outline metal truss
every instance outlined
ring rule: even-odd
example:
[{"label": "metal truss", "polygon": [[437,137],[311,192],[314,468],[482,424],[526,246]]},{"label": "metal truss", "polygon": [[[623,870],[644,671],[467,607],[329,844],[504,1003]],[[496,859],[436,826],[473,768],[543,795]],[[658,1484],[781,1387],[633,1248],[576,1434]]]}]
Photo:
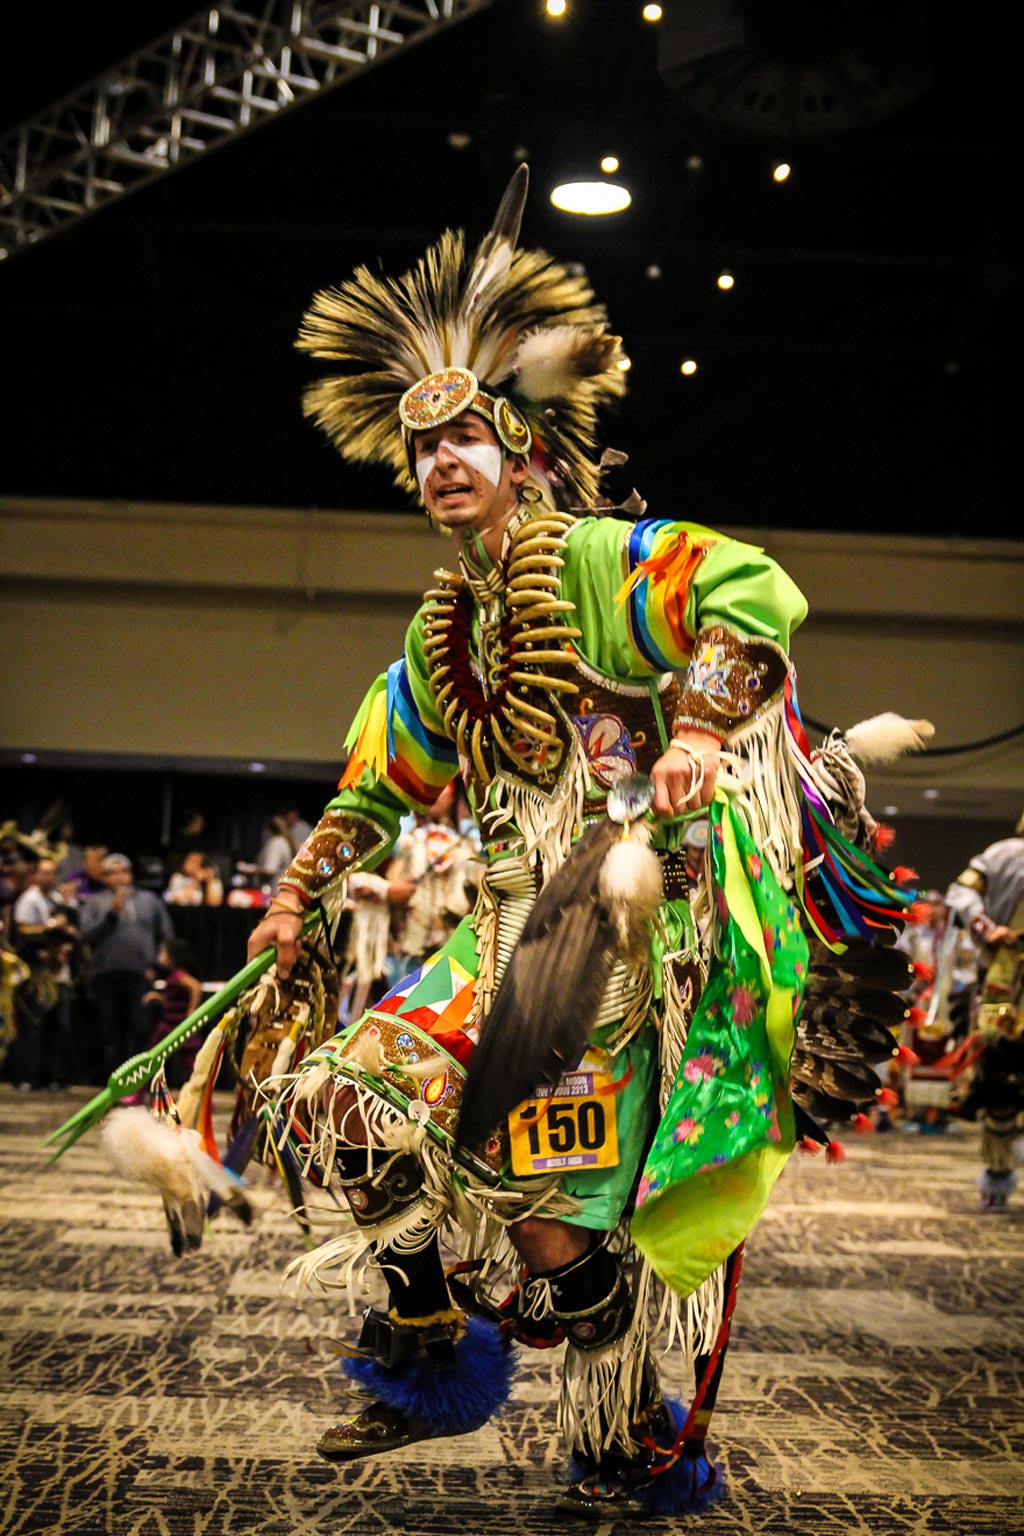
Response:
[{"label": "metal truss", "polygon": [[319,0],[265,0],[264,4],[241,2],[208,8],[0,138],[0,259],[10,257],[229,140],[262,125],[409,46],[484,9],[491,0]]}]

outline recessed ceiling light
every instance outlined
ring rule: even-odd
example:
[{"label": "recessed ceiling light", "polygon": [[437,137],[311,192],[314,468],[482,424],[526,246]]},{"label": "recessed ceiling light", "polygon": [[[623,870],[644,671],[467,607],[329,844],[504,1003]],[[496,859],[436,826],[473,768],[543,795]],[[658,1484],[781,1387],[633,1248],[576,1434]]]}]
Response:
[{"label": "recessed ceiling light", "polygon": [[559,209],[570,213],[591,216],[607,215],[622,211],[631,205],[631,195],[625,187],[612,182],[585,182],[581,181],[562,184],[554,188],[550,195],[551,203]]}]

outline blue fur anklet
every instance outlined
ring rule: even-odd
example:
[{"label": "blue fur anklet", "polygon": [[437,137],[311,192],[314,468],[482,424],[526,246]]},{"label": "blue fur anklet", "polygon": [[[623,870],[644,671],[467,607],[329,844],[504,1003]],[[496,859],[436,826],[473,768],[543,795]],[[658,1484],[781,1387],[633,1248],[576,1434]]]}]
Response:
[{"label": "blue fur anklet", "polygon": [[376,1399],[403,1414],[408,1420],[425,1425],[436,1435],[461,1434],[480,1428],[504,1405],[510,1393],[514,1366],[513,1356],[495,1325],[481,1318],[468,1318],[465,1335],[455,1344],[455,1369],[437,1371],[421,1353],[390,1370],[375,1360],[352,1356],[342,1362],[343,1371]]}]

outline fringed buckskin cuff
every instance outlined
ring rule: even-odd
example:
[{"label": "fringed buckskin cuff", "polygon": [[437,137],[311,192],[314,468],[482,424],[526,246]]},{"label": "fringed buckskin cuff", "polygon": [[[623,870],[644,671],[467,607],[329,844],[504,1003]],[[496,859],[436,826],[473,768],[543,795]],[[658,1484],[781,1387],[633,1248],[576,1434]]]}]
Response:
[{"label": "fringed buckskin cuff", "polygon": [[319,902],[357,868],[362,867],[378,851],[388,844],[388,836],[382,827],[360,812],[328,808],[282,876],[279,885],[281,889],[287,887],[299,894],[305,903],[311,906]]},{"label": "fringed buckskin cuff", "polygon": [[697,635],[673,724],[673,733],[688,728],[711,732],[723,739],[758,719],[781,692],[789,670],[788,660],[781,647],[768,639],[748,639],[721,625],[703,628]]}]

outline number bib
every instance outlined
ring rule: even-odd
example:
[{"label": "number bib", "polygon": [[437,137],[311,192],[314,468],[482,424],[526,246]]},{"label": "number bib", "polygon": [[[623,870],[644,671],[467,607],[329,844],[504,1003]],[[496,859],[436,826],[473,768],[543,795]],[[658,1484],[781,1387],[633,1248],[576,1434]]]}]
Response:
[{"label": "number bib", "polygon": [[516,1176],[527,1176],[562,1169],[599,1169],[615,1167],[619,1160],[613,1079],[610,1074],[583,1070],[565,1075],[553,1089],[550,1084],[538,1089],[533,1099],[518,1106],[509,1116],[512,1170]]}]

